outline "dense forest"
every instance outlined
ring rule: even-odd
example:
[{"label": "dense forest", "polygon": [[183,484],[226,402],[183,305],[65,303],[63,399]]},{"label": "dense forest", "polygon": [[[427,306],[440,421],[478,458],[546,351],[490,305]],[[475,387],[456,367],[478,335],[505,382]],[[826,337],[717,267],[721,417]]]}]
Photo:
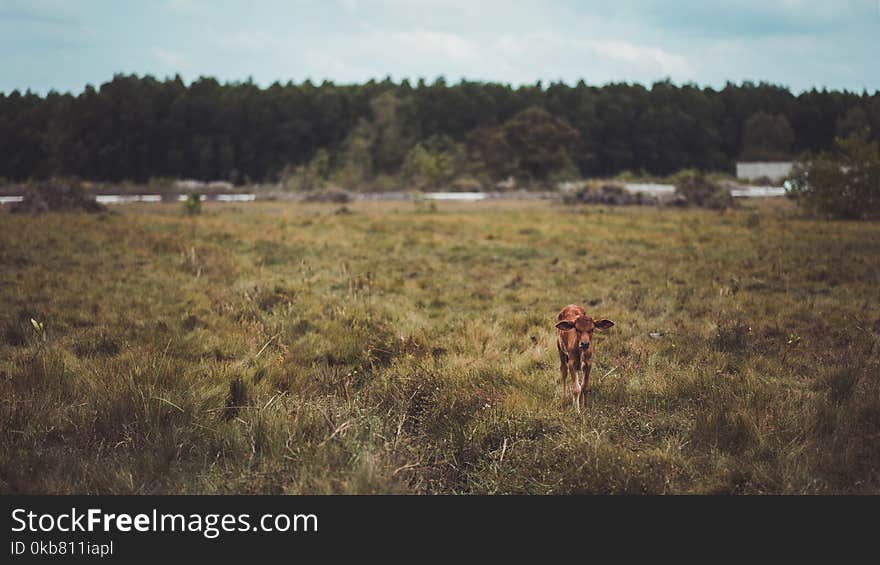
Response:
[{"label": "dense forest", "polygon": [[118,75],[97,89],[89,85],[79,94],[0,93],[0,177],[15,181],[62,174],[93,180],[143,182],[156,177],[267,183],[291,176],[335,178],[349,184],[397,174],[436,183],[464,175],[495,180],[512,176],[535,181],[564,177],[611,175],[624,171],[664,175],[686,168],[731,172],[736,159],[777,159],[830,148],[836,137],[864,131],[873,139],[880,137],[880,94],[812,90],[795,95],[783,87],[762,83],[729,84],[719,90],[659,81],[648,88],[639,84],[573,85],[560,84],[519,86],[478,82],[372,81],[358,85],[276,83],[264,89],[249,81],[223,84],[209,77],[187,84],[179,77],[161,80],[149,77]]}]

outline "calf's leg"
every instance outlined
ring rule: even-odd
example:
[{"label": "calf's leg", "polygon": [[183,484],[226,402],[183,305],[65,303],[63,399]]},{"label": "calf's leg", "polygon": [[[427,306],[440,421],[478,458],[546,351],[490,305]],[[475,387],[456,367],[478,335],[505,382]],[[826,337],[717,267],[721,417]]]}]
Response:
[{"label": "calf's leg", "polygon": [[580,402],[581,386],[579,382],[578,371],[573,365],[572,363],[569,363],[568,370],[571,380],[571,391],[572,399],[576,412],[580,414]]},{"label": "calf's leg", "polygon": [[562,389],[562,402],[565,403],[567,399],[567,382],[569,371],[568,366],[569,362],[569,358],[567,354],[557,342],[558,351],[560,362],[561,381]]},{"label": "calf's leg", "polygon": [[590,378],[591,370],[591,362],[587,361],[586,363],[582,363],[581,369],[583,373],[583,378],[581,390],[581,395],[583,399],[584,408],[586,408],[587,400],[587,396],[589,392],[588,387]]}]

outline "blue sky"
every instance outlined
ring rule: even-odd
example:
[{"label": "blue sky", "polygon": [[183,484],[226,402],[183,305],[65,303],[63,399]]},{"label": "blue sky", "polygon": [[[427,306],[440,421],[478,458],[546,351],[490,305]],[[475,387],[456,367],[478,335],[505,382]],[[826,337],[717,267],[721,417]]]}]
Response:
[{"label": "blue sky", "polygon": [[649,83],[663,79],[722,87],[726,81],[765,80],[801,91],[811,87],[876,91],[880,83],[880,0],[825,1],[801,0],[615,1],[537,0],[152,0],[0,0],[0,92],[30,88],[40,94],[52,90],[80,92],[86,84],[100,85],[117,72],[171,76],[178,72],[188,81],[205,74],[224,80],[252,80],[262,85],[293,80],[360,82],[373,78],[433,78],[488,80],[518,84],[561,80],[572,83],[582,79],[593,85],[616,81]]}]

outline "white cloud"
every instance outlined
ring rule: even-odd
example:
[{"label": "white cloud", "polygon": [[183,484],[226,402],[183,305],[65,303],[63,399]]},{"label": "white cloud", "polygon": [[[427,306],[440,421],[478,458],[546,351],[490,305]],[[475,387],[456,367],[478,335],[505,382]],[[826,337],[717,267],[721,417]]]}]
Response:
[{"label": "white cloud", "polygon": [[669,77],[679,80],[691,80],[695,75],[695,68],[685,57],[657,46],[639,44],[622,39],[582,39],[569,37],[556,33],[536,32],[516,36],[502,35],[496,38],[491,46],[513,66],[521,66],[524,70],[541,65],[543,69],[568,80],[575,80],[578,75],[586,75],[603,81],[627,79],[649,80]]},{"label": "white cloud", "polygon": [[636,67],[642,67],[648,70],[657,70],[661,75],[682,78],[691,78],[695,72],[685,57],[671,53],[661,48],[657,47],[638,45],[622,40],[591,40],[582,43],[598,55]]},{"label": "white cloud", "polygon": [[159,47],[153,47],[151,50],[152,55],[165,67],[165,70],[176,71],[186,70],[189,66],[186,57],[179,52]]},{"label": "white cloud", "polygon": [[368,35],[365,41],[378,45],[384,44],[387,48],[396,50],[401,49],[411,57],[417,57],[432,56],[448,58],[460,61],[472,59],[478,55],[479,47],[477,43],[453,33],[421,29],[406,31],[390,32],[373,29]]},{"label": "white cloud", "polygon": [[318,80],[329,79],[345,82],[352,81],[364,81],[384,75],[382,69],[354,64],[341,56],[313,50],[307,50],[304,55],[304,68],[312,70],[307,77]]}]

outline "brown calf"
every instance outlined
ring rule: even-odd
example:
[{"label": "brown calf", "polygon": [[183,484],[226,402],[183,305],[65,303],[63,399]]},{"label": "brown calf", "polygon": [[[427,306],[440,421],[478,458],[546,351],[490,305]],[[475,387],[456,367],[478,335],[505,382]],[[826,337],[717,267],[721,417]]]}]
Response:
[{"label": "brown calf", "polygon": [[[607,319],[596,321],[591,317],[586,315],[584,309],[579,306],[571,304],[562,309],[557,318],[557,346],[560,358],[560,366],[563,388],[563,402],[566,397],[566,381],[571,374],[571,393],[576,411],[580,413],[580,400],[581,392],[587,389],[589,381],[592,362],[593,348],[593,330],[598,328],[603,330],[614,326],[614,322]],[[583,383],[579,382],[578,371],[583,371]]]}]

